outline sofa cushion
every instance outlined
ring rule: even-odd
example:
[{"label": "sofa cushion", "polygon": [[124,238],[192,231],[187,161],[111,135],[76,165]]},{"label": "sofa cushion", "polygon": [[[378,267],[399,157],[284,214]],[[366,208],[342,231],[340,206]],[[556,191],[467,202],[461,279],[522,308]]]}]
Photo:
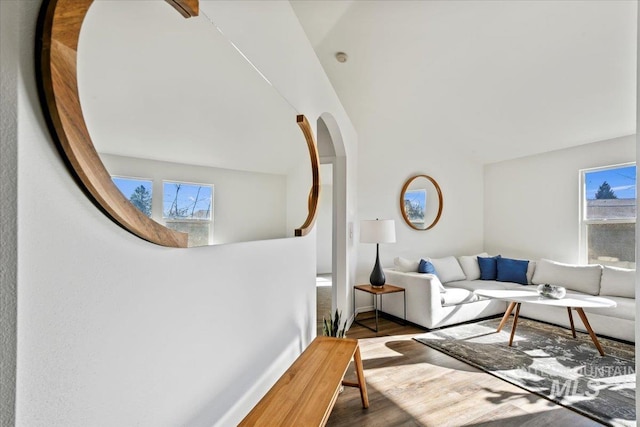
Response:
[{"label": "sofa cushion", "polygon": [[635,298],[635,270],[625,269],[616,267],[604,266],[603,269],[601,282],[600,295],[607,296],[614,296],[631,298]]},{"label": "sofa cushion", "polygon": [[[584,308],[584,312],[617,318],[635,321],[635,316],[636,308],[635,299],[622,297],[614,297],[608,296],[605,298],[615,301],[617,305],[616,307],[598,308]],[[598,333],[597,329],[595,333]]]},{"label": "sofa cushion", "polygon": [[527,282],[528,284],[532,284],[532,279],[535,271],[536,263],[537,262],[533,261],[530,260],[528,265],[527,272]]},{"label": "sofa cushion", "polygon": [[562,286],[568,289],[577,291],[593,295],[598,295],[600,290],[600,281],[603,268],[599,265],[578,265],[561,263],[545,259],[541,259],[537,264],[532,280],[533,284],[548,284]]},{"label": "sofa cushion", "polygon": [[527,260],[519,260],[501,257],[496,259],[497,274],[496,279],[497,281],[506,282],[511,282],[526,285],[528,284],[527,277],[527,273],[529,261]]},{"label": "sofa cushion", "polygon": [[498,255],[494,257],[477,257],[481,273],[480,280],[495,280],[497,276],[497,258],[502,256]]},{"label": "sofa cushion", "polygon": [[442,283],[446,283],[454,281],[465,280],[466,277],[456,258],[453,255],[448,257],[440,258],[434,258],[428,259],[433,265],[437,273],[438,277]]},{"label": "sofa cushion", "polygon": [[465,275],[467,280],[475,280],[479,279],[481,274],[478,262],[478,257],[488,257],[488,253],[480,253],[480,254],[469,256],[460,256],[458,259],[460,265]]},{"label": "sofa cushion", "polygon": [[505,284],[501,282],[491,281],[482,281],[478,280],[470,281],[464,280],[466,281],[459,281],[449,284],[445,286],[448,292],[452,289],[459,288],[466,289],[470,291],[473,291],[481,289],[492,290],[501,290],[506,289]]},{"label": "sofa cushion", "polygon": [[400,257],[396,257],[394,260],[394,265],[396,270],[402,272],[417,272],[419,265],[419,261],[413,261]]},{"label": "sofa cushion", "polygon": [[417,282],[421,285],[427,286],[431,283],[437,283],[440,292],[446,292],[445,288],[437,277],[436,275],[432,275],[415,272],[401,272],[396,269],[385,269],[385,273],[391,273],[391,275],[399,275],[401,277],[389,278],[388,282],[392,283],[392,284],[404,287],[406,285],[402,282],[406,279],[401,276],[407,276],[407,279],[413,282]]},{"label": "sofa cushion", "polygon": [[435,268],[431,262],[423,259],[421,259],[418,268],[418,272],[421,273],[433,274],[437,275],[437,270],[436,272]]},{"label": "sofa cushion", "polygon": [[538,285],[529,285],[525,286],[510,282],[487,281],[475,280],[473,281],[459,281],[448,284],[445,287],[448,293],[453,288],[463,288],[471,291],[480,290],[530,290],[535,293]]},{"label": "sofa cushion", "polygon": [[442,306],[451,306],[473,302],[478,301],[479,297],[469,290],[460,288],[448,288],[446,293],[440,293],[440,298]]}]

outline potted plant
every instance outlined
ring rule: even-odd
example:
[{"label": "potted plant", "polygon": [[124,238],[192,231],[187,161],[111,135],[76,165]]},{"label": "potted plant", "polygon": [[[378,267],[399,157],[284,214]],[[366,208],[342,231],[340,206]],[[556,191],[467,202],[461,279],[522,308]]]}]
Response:
[{"label": "potted plant", "polygon": [[336,309],[334,317],[329,312],[329,319],[323,316],[323,335],[332,337],[345,338],[346,319],[342,325],[342,329],[340,329],[341,319],[341,313]]}]

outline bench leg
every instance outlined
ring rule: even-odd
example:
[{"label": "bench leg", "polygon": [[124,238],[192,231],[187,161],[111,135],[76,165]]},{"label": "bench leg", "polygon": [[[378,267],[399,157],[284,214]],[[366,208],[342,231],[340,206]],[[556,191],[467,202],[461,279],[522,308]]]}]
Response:
[{"label": "bench leg", "polygon": [[354,361],[357,378],[358,380],[361,397],[363,408],[368,408],[369,404],[368,395],[364,376],[360,350],[359,351],[359,344],[356,348],[354,355]]}]

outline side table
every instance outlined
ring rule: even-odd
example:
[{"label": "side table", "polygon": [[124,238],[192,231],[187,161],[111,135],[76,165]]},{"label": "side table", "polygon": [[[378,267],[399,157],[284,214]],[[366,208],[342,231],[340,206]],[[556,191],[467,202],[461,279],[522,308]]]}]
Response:
[{"label": "side table", "polygon": [[[379,332],[378,321],[378,311],[382,311],[382,298],[384,294],[388,294],[402,292],[404,297],[403,301],[404,313],[404,323],[406,326],[406,295],[405,288],[393,285],[387,284],[381,287],[374,287],[369,284],[363,285],[354,285],[353,302],[354,322],[375,332]],[[375,322],[376,326],[374,329],[356,320],[355,299],[356,290],[365,292],[373,295],[374,301]],[[380,307],[378,310],[378,297],[380,300]]]}]

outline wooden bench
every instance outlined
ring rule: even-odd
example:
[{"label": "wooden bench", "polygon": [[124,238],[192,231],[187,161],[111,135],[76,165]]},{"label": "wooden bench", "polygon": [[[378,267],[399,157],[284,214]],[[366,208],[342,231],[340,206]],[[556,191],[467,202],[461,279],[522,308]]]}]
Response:
[{"label": "wooden bench", "polygon": [[[325,426],[339,393],[341,385],[359,388],[363,407],[368,408],[369,404],[358,341],[353,339],[349,339],[320,336],[315,339],[243,420],[239,426]],[[354,360],[358,383],[344,381],[343,378],[352,359]]]}]

